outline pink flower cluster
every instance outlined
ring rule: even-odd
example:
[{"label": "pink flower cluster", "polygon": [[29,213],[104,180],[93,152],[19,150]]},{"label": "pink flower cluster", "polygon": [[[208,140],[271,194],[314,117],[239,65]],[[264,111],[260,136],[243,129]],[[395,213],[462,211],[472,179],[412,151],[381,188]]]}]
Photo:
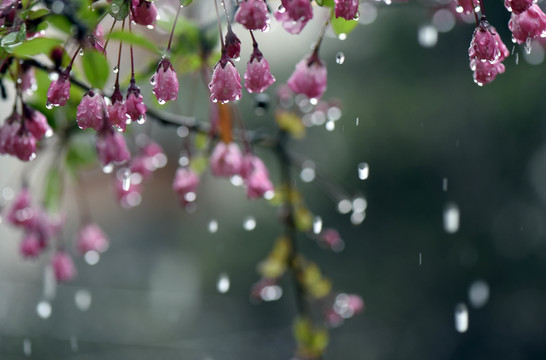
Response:
[{"label": "pink flower cluster", "polygon": [[524,43],[528,46],[530,46],[530,41],[539,37],[546,37],[546,16],[539,6],[528,0],[505,0],[505,5],[508,10],[512,12],[508,25],[513,37],[513,41],[519,44]]},{"label": "pink flower cluster", "polygon": [[510,53],[502,41],[495,28],[488,23],[483,16],[479,25],[475,30],[470,44],[469,51],[470,67],[474,72],[473,77],[475,82],[480,86],[492,82],[498,74],[503,73],[505,68],[502,62]]},{"label": "pink flower cluster", "polygon": [[277,21],[281,22],[284,29],[292,34],[299,34],[305,26],[309,20],[313,19],[313,11],[311,3],[309,0],[281,0],[282,7],[276,11],[274,15]]}]

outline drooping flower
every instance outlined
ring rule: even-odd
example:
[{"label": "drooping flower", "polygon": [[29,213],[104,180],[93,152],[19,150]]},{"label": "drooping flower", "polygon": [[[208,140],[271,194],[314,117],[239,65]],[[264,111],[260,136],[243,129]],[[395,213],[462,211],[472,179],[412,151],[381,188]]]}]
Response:
[{"label": "drooping flower", "polygon": [[99,226],[93,223],[91,223],[86,225],[79,230],[77,241],[77,248],[79,253],[83,255],[90,251],[103,252],[107,250],[108,246],[108,239]]},{"label": "drooping flower", "polygon": [[532,39],[546,36],[546,16],[539,6],[535,4],[533,4],[525,11],[519,14],[513,12],[508,25],[513,37],[513,41],[519,44],[524,43]]},{"label": "drooping flower", "polygon": [[16,197],[12,206],[6,216],[7,221],[11,224],[15,226],[20,226],[24,228],[29,229],[33,228],[35,220],[35,210],[31,206],[31,193],[27,187],[23,187],[19,193]]},{"label": "drooping flower", "polygon": [[122,94],[118,86],[116,86],[111,98],[112,105],[108,105],[108,111],[109,121],[110,125],[118,127],[123,133],[126,130],[127,124],[130,119],[127,114],[127,108]]},{"label": "drooping flower", "polygon": [[241,43],[240,39],[237,36],[232,30],[231,26],[228,26],[228,30],[226,35],[225,38],[225,49],[226,53],[229,58],[237,60],[240,57]]},{"label": "drooping flower", "polygon": [[516,14],[520,14],[528,9],[535,3],[536,3],[536,0],[504,0],[504,4],[507,10]]},{"label": "drooping flower", "polygon": [[144,104],[142,95],[140,94],[140,90],[138,86],[136,86],[134,78],[133,78],[127,91],[126,104],[127,113],[130,117],[132,121],[139,121],[144,120],[147,109],[146,105]]},{"label": "drooping flower", "polygon": [[99,132],[107,125],[106,120],[108,116],[106,105],[103,95],[90,90],[85,94],[77,108],[77,112],[76,119],[79,127],[84,130],[88,128],[92,128]]},{"label": "drooping flower", "polygon": [[157,9],[154,3],[149,1],[141,0],[140,1],[137,6],[135,1],[132,2],[133,10],[132,12],[133,16],[133,20],[138,24],[146,26],[151,26],[155,25],[157,18]]},{"label": "drooping flower", "polygon": [[182,167],[177,170],[173,183],[173,189],[177,194],[179,198],[179,201],[182,206],[185,206],[189,203],[194,201],[196,196],[197,191],[200,181],[198,174],[189,167]]},{"label": "drooping flower", "polygon": [[40,240],[36,233],[32,232],[25,234],[20,244],[20,248],[19,248],[21,255],[25,258],[34,258],[38,257],[43,250]]},{"label": "drooping flower", "polygon": [[312,5],[309,0],[281,0],[282,5],[292,20],[297,21],[301,19],[308,21],[313,18],[313,14]]},{"label": "drooping flower", "polygon": [[358,13],[359,4],[359,0],[335,0],[335,18],[341,17],[347,20],[352,20],[356,18]]},{"label": "drooping flower", "polygon": [[32,134],[21,126],[16,135],[12,140],[12,151],[10,154],[15,156],[23,161],[28,161],[33,160],[36,156],[36,140]]},{"label": "drooping flower", "polygon": [[292,34],[299,34],[303,29],[309,20],[304,17],[297,20],[292,19],[286,9],[282,8],[277,11],[274,14],[276,20],[281,23],[283,28],[288,32]]},{"label": "drooping flower", "polygon": [[260,93],[264,91],[275,82],[275,78],[271,74],[269,64],[256,45],[249,61],[247,64],[247,68],[244,74],[245,86],[248,92],[253,93]]},{"label": "drooping flower", "polygon": [[210,165],[213,175],[217,176],[228,177],[240,174],[243,161],[243,157],[237,145],[232,142],[228,144],[220,141],[216,146],[210,158]]},{"label": "drooping flower", "polygon": [[227,55],[224,53],[214,68],[212,78],[209,84],[209,89],[211,93],[211,100],[215,102],[219,101],[223,103],[240,99],[242,95],[241,90],[242,88],[240,76],[232,61],[228,59]]},{"label": "drooping flower", "polygon": [[123,136],[110,128],[98,134],[96,144],[98,156],[100,161],[103,166],[106,166],[112,163],[115,164],[120,164],[130,160],[130,154]]},{"label": "drooping flower", "polygon": [[294,93],[299,94],[303,94],[310,98],[320,99],[327,87],[327,70],[325,65],[319,58],[317,54],[312,54],[310,57],[302,59],[296,66],[295,70],[287,81],[287,84]]},{"label": "drooping flower", "polygon": [[58,74],[59,75],[58,79],[52,82],[49,87],[47,94],[47,107],[56,106],[62,106],[66,105],[66,103],[70,96],[70,89],[71,83],[69,79],[69,71],[68,69]]},{"label": "drooping flower", "polygon": [[176,100],[179,89],[179,85],[176,73],[173,68],[172,64],[168,59],[164,58],[159,63],[155,74],[152,78],[153,87],[153,91],[160,105],[164,105],[166,101]]},{"label": "drooping flower", "polygon": [[76,269],[72,260],[70,256],[65,252],[59,251],[54,254],[52,258],[51,263],[56,278],[58,282],[63,282],[68,281],[74,278],[76,274]]},{"label": "drooping flower", "polygon": [[47,137],[52,136],[53,132],[47,121],[47,118],[40,112],[32,108],[25,104],[23,107],[24,123],[25,128],[38,140],[42,139],[44,136]]},{"label": "drooping flower", "polygon": [[491,82],[495,79],[497,75],[503,73],[505,70],[505,66],[500,62],[493,64],[488,62],[477,61],[475,64],[475,68],[473,76],[475,83],[480,86]]},{"label": "drooping flower", "polygon": [[458,13],[471,14],[475,11],[479,11],[479,6],[477,0],[456,0],[456,10]]},{"label": "drooping flower", "polygon": [[262,197],[268,192],[273,191],[274,187],[269,178],[269,173],[264,163],[260,158],[249,152],[244,155],[241,172],[245,185],[248,198],[253,199]]},{"label": "drooping flower", "polygon": [[143,147],[138,155],[133,158],[131,162],[130,169],[131,173],[137,173],[141,175],[143,179],[147,178],[157,169],[165,166],[167,162],[167,158],[162,149],[157,143],[151,141]]},{"label": "drooping flower", "polygon": [[240,2],[239,7],[235,16],[235,21],[243,25],[246,29],[251,30],[259,30],[264,31],[268,28],[269,18],[269,14],[265,0],[245,0]]},{"label": "drooping flower", "polygon": [[114,185],[116,194],[118,201],[122,207],[127,208],[131,208],[137,206],[141,203],[142,198],[141,194],[142,188],[141,184],[133,181],[129,182],[128,186],[123,184],[123,179],[116,178]]},{"label": "drooping flower", "polygon": [[498,35],[493,27],[483,18],[482,19],[479,26],[475,28],[469,49],[469,56],[471,60],[474,59],[481,61],[489,61],[490,63],[494,63],[498,61],[501,55],[501,47],[502,41],[498,43]]}]

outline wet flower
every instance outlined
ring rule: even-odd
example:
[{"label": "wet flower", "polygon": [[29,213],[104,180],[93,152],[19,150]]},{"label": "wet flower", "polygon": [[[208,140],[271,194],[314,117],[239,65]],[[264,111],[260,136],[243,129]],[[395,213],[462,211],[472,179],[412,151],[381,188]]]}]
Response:
[{"label": "wet flower", "polygon": [[33,227],[35,216],[35,210],[31,206],[31,194],[28,188],[23,187],[15,199],[13,204],[6,216],[7,221],[11,224],[15,226],[20,226],[29,229]]},{"label": "wet flower", "polygon": [[467,14],[472,14],[474,10],[478,11],[476,8],[478,7],[477,0],[456,0],[456,8],[457,12]]},{"label": "wet flower", "polygon": [[32,108],[25,104],[23,107],[24,123],[25,128],[38,140],[42,139],[45,135],[47,137],[52,135],[53,131],[49,125],[45,116],[40,112]]},{"label": "wet flower", "polygon": [[313,18],[313,12],[311,2],[308,0],[281,0],[281,3],[284,8],[286,12],[293,21],[298,21],[302,19],[308,21]]},{"label": "wet flower", "polygon": [[248,198],[253,199],[263,197],[266,193],[275,190],[269,178],[269,173],[265,165],[261,159],[251,153],[247,153],[244,157],[241,170],[241,174],[244,180]]},{"label": "wet flower", "polygon": [[357,0],[335,0],[335,18],[341,17],[347,20],[352,20],[356,18],[358,13],[359,1]]},{"label": "wet flower", "polygon": [[228,59],[226,54],[223,54],[221,58],[215,66],[214,69],[211,81],[209,84],[209,89],[211,93],[211,100],[215,102],[219,101],[223,103],[238,100],[241,98],[241,90],[242,88],[240,76],[232,61]]},{"label": "wet flower", "polygon": [[59,75],[58,79],[52,82],[49,87],[47,94],[47,101],[48,107],[53,106],[64,106],[69,98],[70,96],[70,88],[71,84],[69,78],[69,71],[68,69],[58,74]]},{"label": "wet flower", "polygon": [[528,42],[528,40],[546,36],[546,16],[539,6],[535,4],[533,4],[525,11],[519,14],[512,13],[508,26],[513,35],[513,40],[519,44]]},{"label": "wet flower", "polygon": [[35,233],[32,232],[25,234],[20,244],[20,248],[19,248],[21,255],[25,258],[34,258],[38,257],[43,250],[43,245],[42,247],[39,237]]},{"label": "wet flower", "polygon": [[123,136],[119,133],[114,131],[110,128],[100,133],[97,138],[96,145],[99,159],[102,165],[106,166],[112,163],[115,164],[120,164],[130,160],[130,154]]},{"label": "wet flower", "polygon": [[27,63],[23,63],[23,67],[24,71],[21,77],[21,89],[24,93],[31,94],[35,91],[37,87],[34,68],[28,66]]},{"label": "wet flower", "polygon": [[318,236],[318,240],[320,244],[329,249],[335,251],[341,251],[344,247],[344,243],[338,231],[332,228],[328,228],[322,230]]},{"label": "wet flower", "polygon": [[177,170],[173,183],[173,190],[177,193],[181,205],[186,206],[190,202],[194,201],[196,196],[197,191],[200,181],[199,176],[189,167],[182,167]]},{"label": "wet flower", "polygon": [[51,260],[51,264],[53,268],[55,276],[58,282],[63,282],[68,281],[74,278],[76,274],[76,269],[72,260],[70,256],[66,253],[62,251],[57,251],[59,252],[55,253]]},{"label": "wet flower", "polygon": [[10,154],[15,156],[24,161],[28,161],[33,160],[36,156],[36,140],[32,134],[26,130],[21,126],[17,132],[17,136],[12,139],[12,151]]},{"label": "wet flower", "polygon": [[258,30],[265,31],[268,27],[269,19],[269,15],[268,11],[267,6],[264,0],[245,0],[240,2],[238,11],[235,15],[235,21],[243,25],[246,29],[251,30]]},{"label": "wet flower", "polygon": [[292,34],[299,34],[303,29],[309,20],[305,18],[301,18],[297,20],[292,19],[286,10],[283,8],[274,13],[275,19],[282,24],[282,27],[288,32]]},{"label": "wet flower", "polygon": [[152,79],[153,87],[153,91],[159,103],[159,104],[163,105],[166,101],[176,100],[179,89],[179,85],[178,81],[177,76],[170,61],[164,58],[159,63],[155,74]]},{"label": "wet flower", "polygon": [[476,83],[481,86],[485,84],[489,83],[493,81],[497,75],[502,73],[505,71],[505,67],[502,63],[498,62],[494,64],[487,62],[483,62],[479,61],[475,63],[475,68],[473,76]]},{"label": "wet flower", "polygon": [[318,57],[316,54],[312,54],[311,56],[300,61],[296,66],[295,70],[287,81],[287,84],[294,93],[299,94],[303,94],[310,98],[320,99],[326,89],[327,83],[327,70],[323,62]]},{"label": "wet flower", "polygon": [[142,199],[141,194],[141,185],[134,182],[130,182],[128,188],[124,186],[122,179],[116,178],[114,186],[115,186],[115,190],[118,201],[122,207],[127,208],[135,207],[139,205]]},{"label": "wet flower", "polygon": [[76,119],[79,127],[84,130],[88,128],[92,128],[100,132],[106,125],[105,119],[108,115],[105,101],[103,95],[90,90],[85,94],[77,108],[77,112]]},{"label": "wet flower", "polygon": [[232,142],[228,144],[220,141],[216,146],[210,158],[210,164],[213,175],[227,177],[240,174],[243,162],[243,158],[238,146]]},{"label": "wet flower", "polygon": [[166,165],[167,161],[167,158],[162,149],[156,142],[150,142],[141,149],[140,154],[132,159],[130,167],[130,171],[133,173],[137,173],[141,175],[143,179],[147,178],[151,175],[153,171]]},{"label": "wet flower", "polygon": [[520,14],[528,9],[535,3],[536,3],[536,0],[504,0],[504,4],[507,10],[516,14]]},{"label": "wet flower", "polygon": [[479,26],[475,28],[469,49],[469,56],[471,60],[475,58],[480,61],[488,61],[491,63],[498,61],[501,54],[501,46],[505,46],[502,42],[498,42],[499,37],[495,30],[483,17]]},{"label": "wet flower", "polygon": [[135,80],[131,79],[130,85],[127,91],[126,105],[127,113],[130,117],[132,121],[139,121],[146,118],[145,116],[147,109],[146,105],[144,104],[142,94],[141,96],[139,87],[135,85]]},{"label": "wet flower", "polygon": [[140,2],[134,1],[132,2],[133,10],[132,12],[133,16],[133,20],[138,24],[146,26],[150,26],[155,25],[157,17],[157,9],[153,2],[148,1],[140,0]]},{"label": "wet flower", "polygon": [[127,114],[127,108],[120,90],[116,87],[111,97],[112,104],[108,106],[108,111],[109,121],[110,125],[117,126],[120,130],[124,132],[126,130],[127,124],[130,119]]},{"label": "wet flower", "polygon": [[226,35],[225,38],[225,50],[228,57],[234,59],[238,59],[240,55],[241,46],[241,42],[237,36],[232,30],[231,26],[228,26],[228,30]]},{"label": "wet flower", "polygon": [[107,250],[108,246],[108,240],[107,238],[99,226],[93,223],[86,225],[79,230],[77,241],[77,248],[79,253],[83,255],[90,251],[103,252]]},{"label": "wet flower", "polygon": [[260,93],[264,91],[275,82],[275,78],[271,74],[268,63],[256,46],[247,65],[247,68],[244,74],[245,86],[248,92],[253,93]]}]

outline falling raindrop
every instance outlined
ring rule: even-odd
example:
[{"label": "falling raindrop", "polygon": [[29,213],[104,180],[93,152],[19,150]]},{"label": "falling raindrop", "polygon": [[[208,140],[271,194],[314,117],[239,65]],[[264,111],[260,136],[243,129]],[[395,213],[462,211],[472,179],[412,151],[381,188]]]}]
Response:
[{"label": "falling raindrop", "polygon": [[352,203],[350,200],[346,199],[342,199],[338,204],[338,211],[342,214],[346,214],[350,212],[352,208]]},{"label": "falling raindrop", "polygon": [[126,168],[127,169],[124,169],[122,177],[122,187],[123,191],[129,191],[131,184],[131,173],[130,169]]},{"label": "falling raindrop", "polygon": [[358,164],[358,175],[360,180],[364,180],[368,178],[369,174],[369,167],[368,163],[364,162],[362,162]]},{"label": "falling raindrop", "polygon": [[468,291],[468,295],[469,301],[472,306],[476,308],[480,308],[484,306],[487,302],[489,298],[489,285],[485,281],[480,280],[473,282],[470,286]]},{"label": "falling raindrop", "polygon": [[208,224],[208,231],[211,233],[216,233],[218,230],[218,222],[216,220],[212,219]]},{"label": "falling raindrop", "polygon": [[323,224],[320,216],[315,216],[313,220],[313,232],[314,234],[318,234],[321,233]]},{"label": "falling raindrop", "polygon": [[455,318],[455,327],[456,329],[459,333],[463,333],[467,331],[469,324],[469,318],[468,309],[465,303],[460,303],[456,305],[455,310],[454,316]]},{"label": "falling raindrop", "polygon": [[117,74],[119,71],[119,67],[116,65],[115,67],[114,65],[113,72]]},{"label": "falling raindrop", "polygon": [[331,120],[330,120],[326,122],[325,126],[326,130],[331,132],[331,131],[335,130],[335,122]]},{"label": "falling raindrop", "polygon": [[343,64],[345,60],[345,56],[343,52],[342,53],[341,51],[336,54],[336,63],[341,65],[342,64]]},{"label": "falling raindrop", "polygon": [[77,352],[79,350],[79,346],[77,337],[75,336],[71,336],[70,339],[70,345],[71,349],[73,352]]},{"label": "falling raindrop", "polygon": [[460,214],[458,206],[454,203],[449,203],[444,210],[443,217],[443,221],[444,229],[447,233],[452,234],[456,233],[458,231],[460,222]]},{"label": "falling raindrop", "polygon": [[224,294],[228,292],[230,288],[230,280],[227,274],[228,273],[221,273],[218,279],[217,284],[217,290],[219,293]]},{"label": "falling raindrop", "polygon": [[419,265],[422,265],[422,254],[420,251],[419,256]]},{"label": "falling raindrop", "polygon": [[245,218],[243,222],[243,228],[247,231],[251,231],[255,229],[256,227],[256,221],[254,217],[253,216],[249,216]]},{"label": "falling raindrop", "polygon": [[359,124],[359,117],[357,117],[356,120],[356,126],[360,125]]},{"label": "falling raindrop", "polygon": [[353,212],[351,215],[350,220],[353,225],[357,225],[361,224],[364,220],[366,216],[366,213],[364,212]]},{"label": "falling raindrop", "polygon": [[519,63],[519,52],[515,54],[515,64],[518,65]]},{"label": "falling raindrop", "polygon": [[92,250],[87,252],[86,252],[84,256],[84,259],[87,264],[92,266],[97,264],[98,263],[100,259],[100,254],[96,251]]},{"label": "falling raindrop", "polygon": [[438,31],[434,25],[427,24],[422,26],[418,29],[418,42],[421,46],[426,47],[433,47],[437,44],[438,36]]},{"label": "falling raindrop", "polygon": [[448,179],[445,177],[444,176],[442,183],[442,190],[445,192],[447,192],[448,188]]},{"label": "falling raindrop", "polygon": [[106,174],[112,173],[112,172],[114,168],[114,167],[113,163],[110,163],[108,164],[104,166],[103,165],[102,171]]},{"label": "falling raindrop", "polygon": [[23,352],[25,356],[30,357],[32,354],[32,343],[30,339],[26,338],[23,341]]},{"label": "falling raindrop", "polygon": [[51,316],[52,310],[51,304],[46,301],[42,301],[37,304],[36,311],[39,317],[43,319],[47,319]]},{"label": "falling raindrop", "polygon": [[76,307],[81,311],[86,311],[90,308],[92,301],[91,293],[87,290],[83,289],[79,290],[75,293],[75,299],[74,297]]}]

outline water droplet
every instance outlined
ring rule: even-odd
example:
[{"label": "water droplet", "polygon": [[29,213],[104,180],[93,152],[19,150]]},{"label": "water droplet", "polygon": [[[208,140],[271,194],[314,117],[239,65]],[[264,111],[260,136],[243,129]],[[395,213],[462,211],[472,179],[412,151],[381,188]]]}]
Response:
[{"label": "water droplet", "polygon": [[115,3],[111,4],[111,12],[115,14],[117,14],[120,10],[120,6]]},{"label": "water droplet", "polygon": [[366,216],[366,213],[364,212],[353,212],[351,215],[350,220],[353,225],[360,225],[364,220]]},{"label": "water droplet", "polygon": [[422,254],[420,251],[419,256],[419,264],[421,267],[422,263]]},{"label": "water droplet", "polygon": [[347,38],[347,34],[343,33],[342,33],[338,35],[338,39],[343,41],[344,40],[348,39]]},{"label": "water droplet", "polygon": [[350,212],[352,208],[352,203],[351,201],[347,199],[342,199],[344,200],[339,201],[338,206],[337,205],[338,211],[342,214],[346,214]]},{"label": "water droplet", "polygon": [[325,126],[326,130],[331,132],[331,131],[335,130],[335,122],[331,120],[330,120],[326,122]]},{"label": "water droplet", "polygon": [[91,251],[86,252],[84,256],[84,259],[87,264],[92,266],[97,264],[100,260],[100,254],[96,251],[91,250]]},{"label": "water droplet", "polygon": [[442,190],[445,192],[447,192],[448,188],[448,179],[445,177],[444,176],[442,183]]},{"label": "water droplet", "polygon": [[341,65],[342,64],[343,64],[345,60],[345,56],[343,52],[342,53],[341,51],[336,54],[336,63]]},{"label": "water droplet", "polygon": [[328,119],[332,121],[336,121],[340,119],[342,115],[342,112],[340,108],[336,106],[331,106],[327,111],[327,115]]},{"label": "water droplet", "polygon": [[39,317],[43,319],[47,319],[51,316],[52,310],[51,304],[46,301],[42,301],[37,304],[36,311]]},{"label": "water droplet", "polygon": [[369,176],[369,167],[368,163],[364,162],[362,162],[358,164],[358,175],[360,180],[366,180]]},{"label": "water droplet", "polygon": [[273,285],[269,286],[265,286],[260,292],[260,297],[261,297],[263,301],[274,301],[279,300],[282,296],[283,292],[281,287],[277,285]]},{"label": "water droplet", "polygon": [[438,31],[435,26],[429,24],[421,26],[418,30],[418,42],[421,46],[426,47],[433,47],[437,44],[438,36]]},{"label": "water droplet", "polygon": [[233,183],[231,184],[238,187],[243,185],[244,183],[243,179],[242,177],[238,175],[235,175],[230,178],[230,182]]},{"label": "water droplet", "polygon": [[84,55],[84,50],[82,49],[79,50],[79,55],[82,56]]},{"label": "water droplet", "polygon": [[184,167],[189,165],[189,158],[185,155],[184,155],[180,157],[178,163],[180,166]]},{"label": "water droplet", "polygon": [[53,104],[48,101],[46,103],[46,108],[50,110],[53,109],[54,105],[53,107]]},{"label": "water droplet", "polygon": [[253,216],[249,216],[245,218],[243,222],[243,228],[247,231],[251,231],[255,229],[256,227],[256,221],[254,217]]},{"label": "water droplet", "polygon": [[192,192],[189,192],[184,195],[184,199],[188,202],[192,202],[196,200],[196,193]]},{"label": "water droplet", "polygon": [[484,306],[487,302],[489,298],[489,285],[484,281],[479,280],[472,283],[468,291],[468,295],[469,301],[472,306],[476,308],[480,308]]},{"label": "water droplet", "polygon": [[31,161],[35,159],[36,159],[37,155],[36,153],[32,153],[29,158],[29,161]]},{"label": "water droplet", "polygon": [[366,210],[367,206],[367,202],[365,198],[361,197],[358,197],[354,199],[352,203],[352,207],[353,211],[358,212],[363,212]]},{"label": "water droplet", "polygon": [[222,294],[226,293],[229,291],[230,287],[230,280],[227,274],[225,273],[221,273],[218,279],[217,284],[217,291]]},{"label": "water droplet", "polygon": [[177,135],[182,138],[184,138],[188,136],[190,132],[188,127],[184,126],[179,126],[177,129]]},{"label": "water droplet", "polygon": [[216,233],[218,230],[218,222],[214,219],[208,223],[208,231],[211,233]]},{"label": "water droplet", "polygon": [[50,72],[48,76],[51,81],[55,81],[58,80],[59,76],[60,75],[56,72]]},{"label": "water droplet", "polygon": [[52,137],[54,133],[52,129],[48,129],[44,135],[45,138],[50,138]]},{"label": "water droplet", "polygon": [[356,120],[356,126],[360,125],[359,124],[359,117],[357,117]]},{"label": "water droplet", "polygon": [[63,11],[65,6],[64,2],[60,0],[55,0],[51,6],[51,8],[52,12],[56,14],[61,14]]},{"label": "water droplet", "polygon": [[123,172],[122,179],[122,187],[123,191],[127,191],[130,189],[131,183],[131,173],[130,169],[126,168]]},{"label": "water droplet", "polygon": [[302,181],[307,183],[311,182],[315,179],[316,173],[315,175],[315,170],[311,167],[305,167],[301,170],[300,175],[300,177]]},{"label": "water droplet", "polygon": [[12,200],[14,198],[15,194],[14,190],[10,187],[4,187],[1,192],[1,197],[2,195],[3,200],[8,201]]},{"label": "water droplet", "polygon": [[141,125],[145,123],[146,119],[143,115],[139,115],[139,117],[137,119],[137,123]]},{"label": "water droplet", "polygon": [[119,67],[116,65],[115,67],[114,65],[113,72],[117,74],[119,71]]},{"label": "water droplet", "polygon": [[443,8],[434,13],[432,21],[435,26],[438,30],[440,32],[446,33],[453,29],[454,25],[455,27],[456,20],[451,10]]},{"label": "water droplet", "polygon": [[102,168],[103,173],[108,174],[112,173],[113,169],[114,169],[114,165],[111,163],[110,163],[106,165]]},{"label": "water droplet", "polygon": [[151,85],[154,86],[156,82],[155,77],[155,75],[151,77],[150,82]]},{"label": "water droplet", "polygon": [[463,333],[467,331],[469,323],[469,318],[467,305],[463,303],[460,303],[456,305],[454,314],[455,318],[455,326],[456,330],[460,333]]},{"label": "water droplet", "polygon": [[315,234],[319,234],[322,230],[323,223],[321,217],[319,216],[315,216],[313,220],[313,233]]},{"label": "water droplet", "polygon": [[146,26],[148,27],[147,28],[151,30],[155,28],[155,26],[151,24]]},{"label": "water droplet", "polygon": [[85,312],[86,311],[90,308],[92,301],[91,293],[87,290],[83,289],[79,290],[75,293],[75,299],[74,297],[76,307],[81,311]]},{"label": "water droplet", "polygon": [[529,37],[530,38],[527,38],[525,43],[524,48],[527,54],[529,55],[531,53],[532,49],[532,45],[531,40],[533,40]]},{"label": "water droplet", "polygon": [[444,229],[447,233],[452,234],[456,233],[459,229],[460,215],[458,206],[454,203],[450,203],[444,208],[443,221]]},{"label": "water droplet", "polygon": [[79,346],[77,337],[75,336],[71,336],[70,339],[70,345],[71,349],[73,352],[77,352],[79,350]]},{"label": "water droplet", "polygon": [[167,102],[163,99],[158,99],[158,100],[159,105],[163,105]]},{"label": "water droplet", "polygon": [[310,104],[314,106],[318,104],[318,99],[314,98],[310,98],[309,101]]},{"label": "water droplet", "polygon": [[30,339],[26,338],[23,341],[23,352],[25,356],[30,357],[32,354],[32,343]]}]

